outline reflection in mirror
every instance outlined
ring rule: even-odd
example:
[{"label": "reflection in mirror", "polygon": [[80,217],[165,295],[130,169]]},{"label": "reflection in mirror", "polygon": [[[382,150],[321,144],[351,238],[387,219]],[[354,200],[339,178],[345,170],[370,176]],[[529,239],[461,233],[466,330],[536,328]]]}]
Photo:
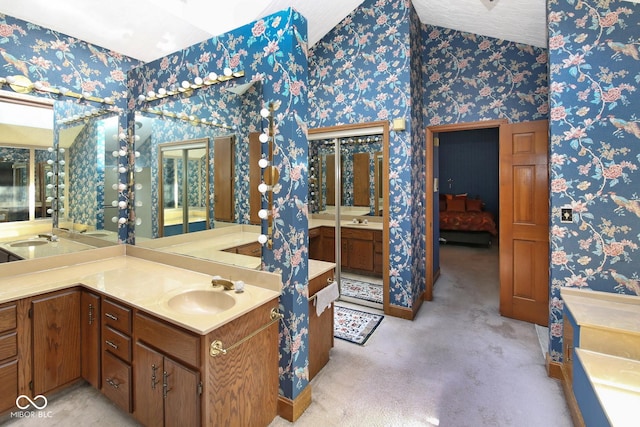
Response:
[{"label": "reflection in mirror", "polygon": [[225,82],[180,95],[159,99],[142,111],[136,111],[135,119],[136,150],[140,155],[136,158],[135,178],[136,192],[136,238],[154,238],[166,235],[159,207],[164,204],[166,189],[161,189],[159,161],[161,145],[178,141],[207,140],[208,157],[207,188],[208,194],[201,209],[207,224],[201,229],[216,228],[231,224],[248,224],[253,222],[251,214],[260,210],[259,199],[250,203],[250,193],[257,193],[258,182],[250,183],[256,169],[259,173],[258,159],[249,162],[250,148],[256,145],[260,154],[259,141],[250,135],[256,135],[262,130],[259,112],[262,107],[262,90],[260,80],[242,84]]},{"label": "reflection in mirror", "polygon": [[[117,150],[118,116],[102,117],[71,121],[68,125],[61,124],[58,139],[58,144],[64,154],[64,170],[62,175],[64,199],[62,201],[64,209],[59,215],[59,227],[83,233],[87,232],[97,237],[108,237],[117,238],[117,225],[111,219],[117,215],[117,198],[117,159],[112,153]],[[98,234],[96,230],[105,231]]]},{"label": "reflection in mirror", "polygon": [[[310,164],[314,168],[311,172],[310,205],[313,213],[324,213],[331,214],[335,213],[335,196],[338,191],[342,215],[370,216],[381,216],[382,182],[380,176],[382,161],[382,135],[371,135],[345,138],[340,138],[340,158],[335,160],[335,144],[333,140],[318,140],[310,141]],[[335,174],[336,163],[338,163],[340,172],[340,185],[336,185]]]},{"label": "reflection in mirror", "polygon": [[208,139],[176,143],[169,143],[160,145],[159,166],[159,209],[161,226],[160,231],[160,236],[168,236],[204,230],[209,228],[208,214],[209,198],[208,184],[209,168]]}]

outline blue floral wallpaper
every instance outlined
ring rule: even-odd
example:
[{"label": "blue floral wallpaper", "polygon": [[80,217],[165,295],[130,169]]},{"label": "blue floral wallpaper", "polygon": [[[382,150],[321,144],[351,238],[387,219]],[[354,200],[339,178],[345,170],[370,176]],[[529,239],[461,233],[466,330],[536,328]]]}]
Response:
[{"label": "blue floral wallpaper", "polygon": [[[5,15],[0,13],[0,52],[2,67],[1,76],[25,76],[33,83],[39,82],[45,87],[50,87],[99,98],[110,97],[115,103],[115,108],[121,110],[126,106],[126,72],[140,62],[117,53],[49,29]],[[63,100],[71,100],[82,105],[89,105],[99,108],[106,107],[103,104],[85,99],[56,95],[46,91],[36,89],[31,92],[33,96]],[[57,115],[54,110],[54,145],[58,127],[58,120],[70,117],[66,115]],[[119,238],[122,242],[127,239],[127,224],[122,224]],[[120,119],[120,127],[126,127],[126,120],[123,114]],[[8,85],[3,85],[0,90],[11,90]],[[57,215],[52,219],[57,225]],[[120,213],[126,217],[126,210]]]},{"label": "blue floral wallpaper", "polygon": [[[306,21],[300,14],[290,9],[272,15],[135,69],[129,75],[130,96],[127,103],[131,110],[155,106],[162,101],[143,102],[138,99],[139,95],[161,88],[169,89],[172,84],[205,76],[213,71],[219,74],[228,66],[234,71],[245,70],[245,77],[238,79],[238,83],[262,81],[262,106],[273,105],[275,132],[273,165],[280,171],[280,180],[274,191],[273,222],[273,250],[263,249],[263,268],[282,274],[283,290],[280,300],[281,310],[285,315],[280,328],[280,392],[285,398],[294,399],[308,385],[308,304],[307,299],[308,277],[308,180],[308,143],[306,137],[307,109],[307,62]],[[253,123],[251,131],[261,131],[267,121],[259,120]],[[247,105],[245,113],[258,114],[259,109]],[[224,110],[225,105],[218,105],[219,110]]]},{"label": "blue floral wallpaper", "polygon": [[[549,0],[548,5],[550,73],[551,197],[551,238],[550,354],[553,361],[562,360],[562,312],[561,287],[576,287],[621,294],[640,295],[639,247],[640,239],[640,198],[638,169],[640,165],[640,99],[637,92],[640,81],[639,29],[640,21],[640,5],[618,0],[605,1],[585,0]],[[560,223],[560,207],[572,206],[575,220],[571,224]]]},{"label": "blue floral wallpaper", "polygon": [[325,127],[346,124],[406,118],[408,123],[406,132],[390,132],[389,163],[389,201],[390,205],[389,232],[391,256],[389,278],[391,304],[411,308],[419,294],[415,288],[424,287],[424,278],[414,277],[416,263],[424,264],[424,258],[420,261],[414,258],[412,228],[414,214],[412,203],[412,190],[416,177],[412,175],[412,151],[414,143],[412,137],[410,71],[410,16],[415,13],[410,3],[402,0],[365,0],[363,4],[340,23],[310,50],[309,65],[309,91],[310,113],[309,128]]}]

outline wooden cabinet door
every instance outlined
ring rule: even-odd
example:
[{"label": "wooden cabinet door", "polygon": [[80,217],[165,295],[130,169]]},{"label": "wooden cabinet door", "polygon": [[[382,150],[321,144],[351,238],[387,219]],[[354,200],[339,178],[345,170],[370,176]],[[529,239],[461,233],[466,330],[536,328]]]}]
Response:
[{"label": "wooden cabinet door", "polygon": [[234,221],[234,183],[235,179],[234,156],[234,136],[216,137],[214,143],[214,214],[215,220],[229,222]]},{"label": "wooden cabinet door", "polygon": [[163,372],[165,384],[164,419],[166,427],[174,426],[179,427],[200,426],[200,415],[199,374],[165,357],[164,360],[164,370]]},{"label": "wooden cabinet door", "polygon": [[33,340],[33,395],[43,394],[81,377],[80,348],[80,290],[72,290],[61,293],[32,300]]},{"label": "wooden cabinet door", "polygon": [[370,272],[374,272],[374,242],[371,240],[364,240],[352,238],[348,240],[347,250],[348,252],[348,264],[349,268]]},{"label": "wooden cabinet door", "polygon": [[162,426],[163,424],[163,356],[159,353],[138,342],[135,346],[134,351],[134,372],[133,391],[134,413],[135,418],[143,424],[149,426]]},{"label": "wooden cabinet door", "polygon": [[100,296],[87,291],[82,291],[81,296],[80,330],[81,332],[81,365],[82,377],[94,387],[100,390],[100,351],[101,347],[100,342]]},{"label": "wooden cabinet door", "polygon": [[0,363],[0,412],[10,409],[14,407],[18,396],[18,360],[15,359],[5,363]]}]

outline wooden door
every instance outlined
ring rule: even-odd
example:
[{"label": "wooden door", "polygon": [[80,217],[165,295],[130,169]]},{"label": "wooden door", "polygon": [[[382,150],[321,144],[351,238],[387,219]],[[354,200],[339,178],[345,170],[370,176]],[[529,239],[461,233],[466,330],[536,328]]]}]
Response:
[{"label": "wooden door", "polygon": [[549,238],[548,137],[548,121],[537,121],[500,126],[500,219],[499,223],[500,235],[499,243],[500,259],[500,311],[502,315],[547,326],[548,322],[549,274]]},{"label": "wooden door", "polygon": [[33,395],[43,394],[81,377],[80,358],[80,291],[73,290],[32,300],[33,336]]},{"label": "wooden door", "polygon": [[166,385],[166,396],[164,404],[165,416],[164,414],[165,427],[169,427],[174,426],[179,427],[200,426],[200,395],[198,390],[199,382],[199,374],[165,357],[164,362],[164,369]]},{"label": "wooden door", "polygon": [[332,155],[326,155],[326,167],[324,168],[325,176],[326,203],[326,205],[333,206],[335,205],[335,193],[336,189],[335,174],[335,155],[331,154]]},{"label": "wooden door", "polygon": [[353,156],[353,202],[354,206],[370,206],[370,190],[371,186],[370,179],[370,158],[369,153],[355,153]]},{"label": "wooden door", "polygon": [[134,350],[134,375],[133,388],[134,414],[135,418],[143,424],[149,426],[163,426],[163,356],[159,353],[138,342],[136,342]]},{"label": "wooden door", "polygon": [[100,332],[100,296],[87,291],[82,291],[81,298],[80,328],[81,332],[81,365],[82,377],[94,387],[100,390],[100,351],[101,347]]},{"label": "wooden door", "polygon": [[260,224],[261,220],[258,216],[258,212],[261,208],[261,194],[258,190],[258,187],[261,182],[261,169],[258,164],[258,162],[262,157],[261,143],[259,140],[260,132],[251,132],[249,135],[249,198],[250,224]]},{"label": "wooden door", "polygon": [[235,175],[234,164],[234,136],[215,137],[214,144],[214,213],[215,220],[231,222],[234,221],[234,179]]}]

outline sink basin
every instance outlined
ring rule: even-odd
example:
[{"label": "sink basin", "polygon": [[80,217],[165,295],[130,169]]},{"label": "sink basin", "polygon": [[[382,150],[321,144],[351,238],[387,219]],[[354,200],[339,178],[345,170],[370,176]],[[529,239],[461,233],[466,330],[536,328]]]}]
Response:
[{"label": "sink basin", "polygon": [[169,308],[186,314],[216,314],[229,309],[235,305],[235,298],[224,291],[216,290],[200,289],[202,290],[194,290],[186,291],[172,297],[168,301]]},{"label": "sink basin", "polygon": [[21,247],[38,246],[45,245],[49,243],[47,240],[34,239],[32,240],[27,240],[14,242],[9,244],[9,246],[14,247]]}]

